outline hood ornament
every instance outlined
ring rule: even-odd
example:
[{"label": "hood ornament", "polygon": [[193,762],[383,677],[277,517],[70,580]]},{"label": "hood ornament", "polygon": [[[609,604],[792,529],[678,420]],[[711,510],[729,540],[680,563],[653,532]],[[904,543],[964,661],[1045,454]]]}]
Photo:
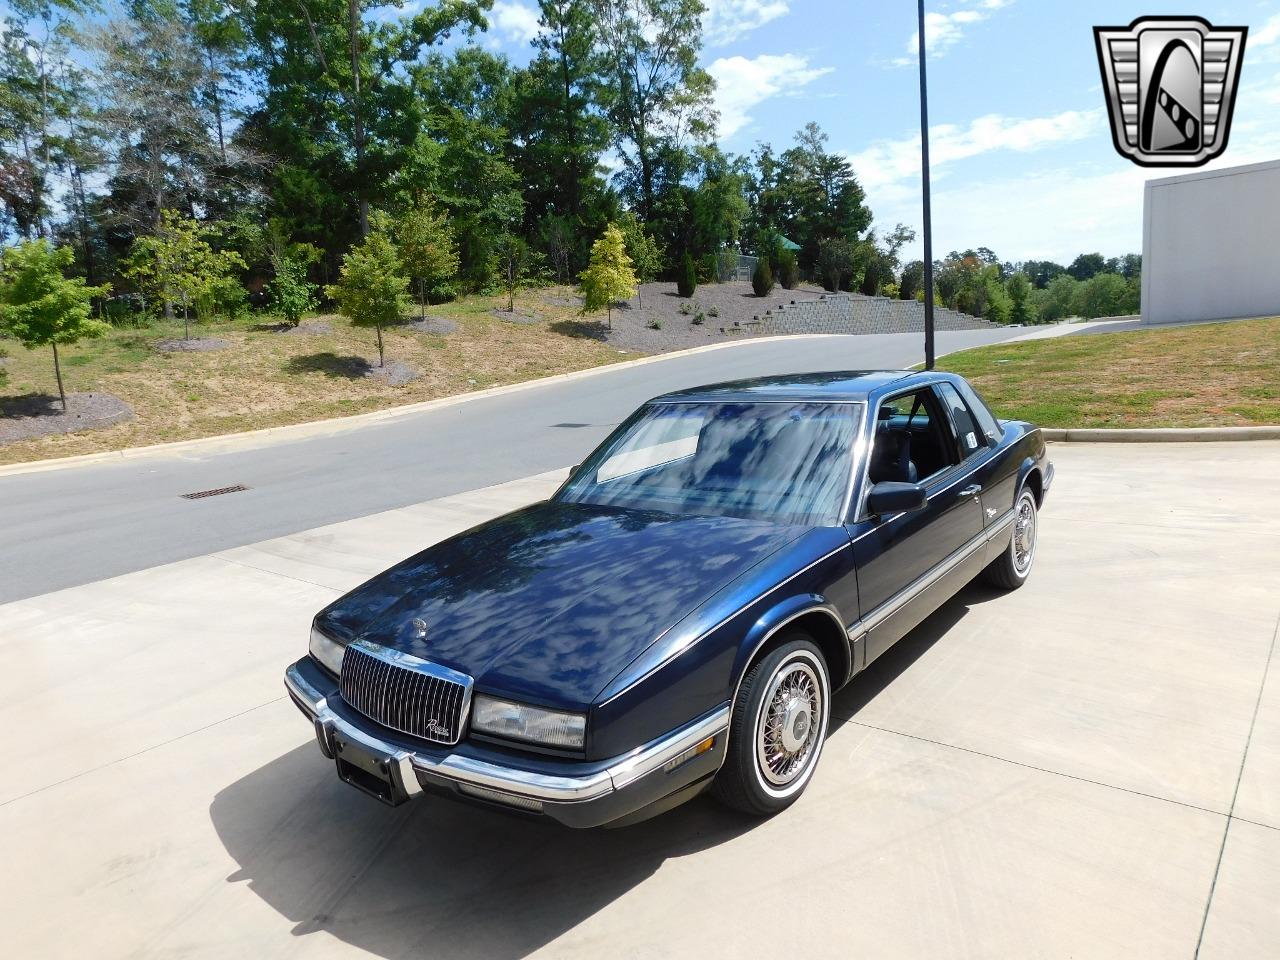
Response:
[{"label": "hood ornament", "polygon": [[428,630],[428,624],[424,619],[415,617],[410,622],[410,626],[413,632],[415,638],[421,640],[426,638]]}]

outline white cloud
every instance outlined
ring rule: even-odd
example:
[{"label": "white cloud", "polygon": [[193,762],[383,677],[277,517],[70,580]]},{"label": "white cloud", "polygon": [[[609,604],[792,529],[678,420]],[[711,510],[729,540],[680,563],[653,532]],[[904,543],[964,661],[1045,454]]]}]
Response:
[{"label": "white cloud", "polygon": [[718,46],[726,44],[789,12],[790,0],[704,0],[706,10],[702,18],[704,36],[709,46]]},{"label": "white cloud", "polygon": [[[1101,129],[1105,111],[1098,109],[1084,111],[1066,111],[1053,116],[1021,119],[992,114],[976,118],[965,128],[950,123],[930,127],[930,165],[932,174],[952,162],[999,150],[1027,152],[1052,144],[1088,138]],[[920,139],[919,134],[901,139],[878,141],[865,150],[848,157],[864,188],[870,190],[906,179],[918,179],[920,171]]]},{"label": "white cloud", "polygon": [[[963,38],[965,29],[988,18],[994,12],[1009,5],[1013,0],[983,0],[975,5],[957,10],[951,13],[929,12],[925,13],[925,39],[926,53],[935,56],[940,56]],[[914,65],[917,59],[919,39],[919,31],[914,31],[905,46],[908,56],[896,58],[891,62],[897,66]]]},{"label": "white cloud", "polygon": [[750,59],[738,56],[717,59],[708,66],[708,71],[716,81],[715,104],[720,116],[719,130],[721,138],[727,138],[747,126],[751,119],[749,111],[764,100],[780,95],[791,95],[821,76],[831,72],[831,68],[809,67],[808,58],[793,54],[761,55]]},{"label": "white cloud", "polygon": [[1274,44],[1280,40],[1280,15],[1275,15],[1255,31],[1250,31],[1246,44],[1248,49],[1254,49]]},{"label": "white cloud", "polygon": [[494,4],[489,16],[492,27],[502,34],[505,39],[513,43],[527,43],[536,37],[540,30],[539,13],[535,8],[515,0],[498,0]]}]

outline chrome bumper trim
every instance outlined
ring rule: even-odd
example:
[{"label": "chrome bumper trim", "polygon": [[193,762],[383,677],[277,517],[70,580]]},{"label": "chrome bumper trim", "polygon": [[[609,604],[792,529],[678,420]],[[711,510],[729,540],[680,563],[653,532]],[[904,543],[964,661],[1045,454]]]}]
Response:
[{"label": "chrome bumper trim", "polygon": [[335,735],[342,736],[389,757],[399,768],[410,795],[421,791],[415,771],[524,797],[553,802],[578,802],[606,796],[661,768],[668,761],[705,739],[728,729],[730,706],[725,704],[687,725],[630,753],[617,758],[602,770],[580,776],[560,776],[541,774],[453,754],[439,760],[398,747],[351,724],[334,713],[323,696],[301,674],[294,665],[285,672],[285,683],[292,696],[314,719],[319,744],[326,757],[332,757],[332,740]]}]

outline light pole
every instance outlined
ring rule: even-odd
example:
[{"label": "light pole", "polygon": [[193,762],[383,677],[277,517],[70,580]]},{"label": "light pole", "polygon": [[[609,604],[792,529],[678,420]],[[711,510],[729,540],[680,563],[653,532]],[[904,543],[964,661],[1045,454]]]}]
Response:
[{"label": "light pole", "polygon": [[930,370],[935,366],[933,266],[932,250],[928,123],[924,0],[918,0],[918,49],[920,94],[923,213],[923,258],[925,361],[925,369]]}]

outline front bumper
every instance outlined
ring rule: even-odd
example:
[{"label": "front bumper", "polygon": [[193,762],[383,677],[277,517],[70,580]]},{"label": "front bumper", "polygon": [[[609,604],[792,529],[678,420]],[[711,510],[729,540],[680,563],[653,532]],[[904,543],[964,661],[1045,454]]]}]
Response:
[{"label": "front bumper", "polygon": [[[690,796],[708,782],[723,762],[730,707],[727,702],[672,732],[623,755],[603,761],[570,761],[462,740],[451,748],[440,748],[384,728],[351,709],[342,699],[335,679],[307,656],[286,669],[285,685],[293,702],[313,723],[318,744],[326,757],[334,759],[341,745],[352,742],[381,761],[404,796],[415,797],[428,790],[510,810],[544,815],[572,827],[591,827],[640,818]],[[713,747],[668,770],[666,765],[709,737],[715,737]]]}]

